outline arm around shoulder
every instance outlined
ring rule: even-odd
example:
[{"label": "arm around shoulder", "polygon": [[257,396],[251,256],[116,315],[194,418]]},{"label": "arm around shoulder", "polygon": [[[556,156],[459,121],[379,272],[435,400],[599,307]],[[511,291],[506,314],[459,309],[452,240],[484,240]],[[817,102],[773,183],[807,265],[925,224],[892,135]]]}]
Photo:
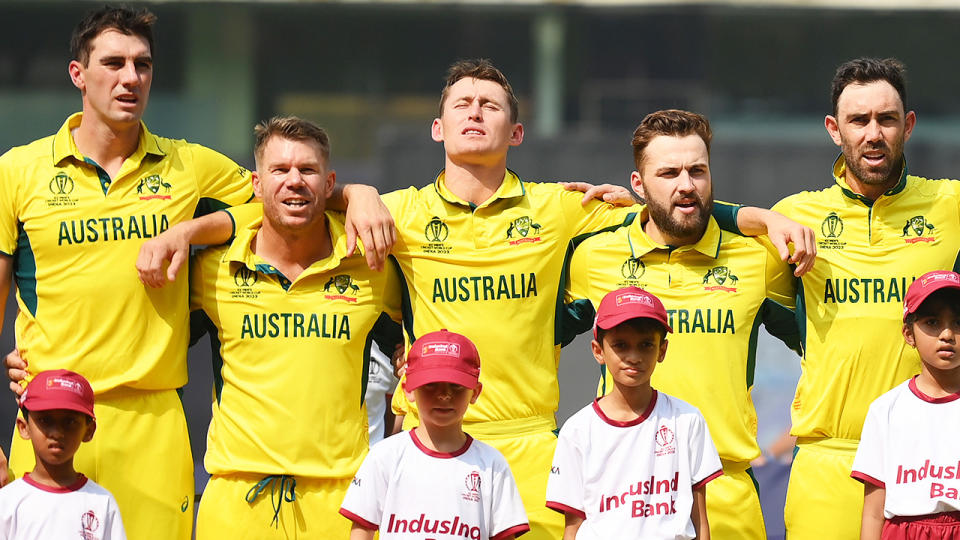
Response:
[{"label": "arm around shoulder", "polygon": [[214,212],[199,218],[176,224],[156,237],[143,243],[139,252],[136,266],[141,282],[150,287],[159,288],[175,280],[181,266],[189,259],[190,245],[217,245],[228,241],[234,232],[234,221],[232,215],[226,212]]},{"label": "arm around shoulder", "polygon": [[[815,235],[813,230],[790,219],[776,211],[753,207],[742,207],[737,214],[737,224],[740,230],[744,235],[755,236],[766,234],[777,249],[782,259],[796,265],[794,274],[799,277],[811,269],[816,258],[816,242]],[[794,247],[791,253],[790,244]]]}]

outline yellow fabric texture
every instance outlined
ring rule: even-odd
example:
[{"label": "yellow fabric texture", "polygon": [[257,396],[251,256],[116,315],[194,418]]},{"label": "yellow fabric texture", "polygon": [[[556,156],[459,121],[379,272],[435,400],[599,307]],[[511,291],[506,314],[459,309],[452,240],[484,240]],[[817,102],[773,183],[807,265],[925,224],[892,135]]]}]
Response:
[{"label": "yellow fabric texture", "polygon": [[[279,483],[276,492],[271,493],[272,487],[268,487],[251,503],[247,502],[247,495],[252,487],[263,479],[263,475],[229,475],[212,477],[206,487],[199,506],[196,540],[252,539],[267,540],[348,539],[352,523],[338,513],[351,479],[312,479],[298,478],[295,487],[293,501],[280,500]],[[275,505],[279,505],[279,511],[274,522]]]},{"label": "yellow fabric texture", "polygon": [[195,258],[191,273],[191,309],[202,309],[215,327],[214,336],[219,346],[215,373],[216,397],[207,442],[205,469],[213,475],[241,472],[293,475],[300,478],[351,478],[357,470],[368,448],[367,417],[363,400],[373,329],[382,312],[400,321],[400,290],[398,274],[390,266],[381,273],[369,269],[361,252],[347,258],[343,215],[329,211],[326,215],[333,246],[331,255],[305,269],[292,283],[276,269],[249,249],[261,225],[259,218],[239,228],[232,244],[204,250]]},{"label": "yellow fabric texture", "polygon": [[[186,421],[177,391],[144,391],[120,389],[97,397],[94,410],[97,420],[97,429],[92,440],[81,445],[74,457],[74,468],[112,493],[117,501],[127,537],[132,540],[190,540],[193,525],[194,469]],[[35,459],[31,443],[15,434],[11,446],[10,467],[18,478],[35,467]]]},{"label": "yellow fabric texture", "polygon": [[211,199],[230,205],[246,202],[253,196],[248,172],[223,155],[196,144],[155,136],[142,123],[138,149],[125,161],[105,192],[95,165],[85,162],[69,131],[80,124],[81,113],[69,117],[57,134],[8,151],[0,159],[0,252],[14,256],[19,312],[16,323],[17,344],[33,373],[62,367],[84,374],[98,395],[113,388],[172,389],[187,383],[186,353],[189,333],[186,272],[162,289],[147,288],[139,282],[134,266],[141,243],[177,223],[193,218],[199,204]]},{"label": "yellow fabric texture", "polygon": [[834,165],[835,184],[823,190],[796,194],[779,202],[773,209],[815,230],[819,258],[811,271],[802,277],[802,301],[798,309],[805,315],[802,330],[805,334],[805,356],[792,410],[792,434],[802,437],[833,437],[859,440],[867,409],[874,399],[920,371],[919,357],[914,349],[906,345],[901,333],[903,301],[909,283],[928,271],[955,269],[960,247],[960,182],[952,180],[932,180],[908,175],[905,167],[900,182],[871,205],[850,191],[843,178],[845,165],[841,156]]},{"label": "yellow fabric texture", "polygon": [[[567,302],[587,299],[595,308],[606,293],[622,287],[637,286],[655,294],[664,303],[674,332],[666,336],[669,342],[665,359],[654,371],[651,384],[659,390],[688,402],[700,410],[706,420],[719,455],[724,461],[747,462],[761,454],[756,441],[757,419],[751,395],[757,336],[765,299],[775,302],[791,327],[795,328],[790,311],[794,306],[795,285],[792,272],[766,238],[743,237],[721,230],[711,217],[706,232],[699,242],[671,250],[653,241],[643,230],[643,223],[639,219],[629,226],[596,235],[584,241],[573,253],[568,276]],[[613,389],[613,382],[607,373],[607,380],[600,385],[600,395]]]},{"label": "yellow fabric texture", "polygon": [[706,485],[707,514],[712,539],[721,540],[766,540],[767,536],[758,492],[752,479],[743,467],[724,468],[724,474]]},{"label": "yellow fabric texture", "polygon": [[[791,540],[820,540],[827,538],[838,540],[859,540],[860,534],[864,493],[864,485],[850,477],[856,450],[856,441],[844,441],[837,439],[829,439],[821,443],[808,444],[800,441],[792,466],[786,499],[784,515],[787,537]],[[845,442],[850,443],[846,449],[832,443]]]}]

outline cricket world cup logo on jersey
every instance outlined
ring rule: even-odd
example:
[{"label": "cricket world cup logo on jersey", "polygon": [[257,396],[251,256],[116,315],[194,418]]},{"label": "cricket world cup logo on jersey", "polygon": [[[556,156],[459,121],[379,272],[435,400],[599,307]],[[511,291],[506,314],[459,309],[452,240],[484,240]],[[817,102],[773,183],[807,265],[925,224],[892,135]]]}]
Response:
[{"label": "cricket world cup logo on jersey", "polygon": [[622,264],[620,270],[623,277],[628,280],[637,280],[645,274],[645,265],[640,258],[631,256]]},{"label": "cricket world cup logo on jersey", "polygon": [[845,242],[840,241],[839,238],[843,232],[844,228],[843,222],[836,212],[830,212],[824,219],[821,224],[822,239],[818,241],[818,247],[824,249],[844,249]]},{"label": "cricket world cup logo on jersey", "polygon": [[[703,278],[704,290],[709,291],[722,290],[720,291],[735,292],[737,290],[735,286],[739,279],[736,275],[732,273],[728,267],[724,266],[718,266],[707,271]],[[710,286],[711,281],[715,284]]]},{"label": "cricket world cup logo on jersey", "polygon": [[467,489],[462,496],[464,500],[473,501],[475,502],[480,500],[481,474],[477,471],[473,471],[465,476],[465,486]]},{"label": "cricket world cup logo on jersey", "polygon": [[452,249],[444,243],[449,235],[449,228],[446,223],[438,216],[434,216],[428,221],[423,232],[428,243],[423,247],[423,251],[428,253],[448,254]]},{"label": "cricket world cup logo on jersey", "polygon": [[137,189],[140,200],[162,199],[167,200],[171,199],[170,192],[172,185],[163,180],[159,175],[151,175],[140,179]]},{"label": "cricket world cup logo on jersey", "polygon": [[75,190],[75,181],[63,171],[59,171],[48,183],[48,188],[52,197],[46,200],[48,207],[75,206],[78,200],[69,196]]},{"label": "cricket world cup logo on jersey", "polygon": [[357,285],[353,283],[352,277],[346,274],[342,274],[331,277],[324,286],[324,292],[330,292],[332,287],[338,294],[328,294],[323,296],[329,300],[342,300],[355,304],[358,300],[356,296],[360,289]]},{"label": "cricket world cup logo on jersey", "polygon": [[[932,242],[936,239],[932,234],[935,228],[933,224],[929,223],[923,215],[918,215],[907,220],[902,232],[906,243],[911,244],[919,242]],[[930,236],[925,236],[926,232]]]},{"label": "cricket world cup logo on jersey", "polygon": [[[524,216],[514,220],[508,227],[506,234],[506,239],[517,238],[509,242],[510,245],[516,245],[524,243],[529,243],[541,241],[539,234],[541,229],[541,225],[536,223],[528,216]],[[536,236],[529,236],[532,231]]]},{"label": "cricket world cup logo on jersey", "polygon": [[655,436],[655,440],[657,447],[655,451],[655,456],[661,456],[676,453],[675,437],[673,431],[664,425],[661,425],[657,431]]},{"label": "cricket world cup logo on jersey", "polygon": [[100,523],[96,515],[91,509],[81,515],[81,527],[80,536],[85,540],[97,540],[100,536],[94,533],[99,529]]},{"label": "cricket world cup logo on jersey", "polygon": [[259,273],[241,264],[233,276],[236,287],[231,293],[231,298],[257,298],[260,294],[253,287],[259,280]]}]

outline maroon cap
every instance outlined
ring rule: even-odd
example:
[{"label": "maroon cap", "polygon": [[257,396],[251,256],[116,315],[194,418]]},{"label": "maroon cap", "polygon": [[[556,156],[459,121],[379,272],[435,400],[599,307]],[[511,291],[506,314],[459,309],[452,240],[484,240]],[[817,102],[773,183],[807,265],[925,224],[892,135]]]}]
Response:
[{"label": "maroon cap", "polygon": [[596,316],[594,328],[594,336],[596,340],[598,327],[607,330],[628,320],[638,318],[645,318],[652,319],[662,324],[667,332],[672,332],[672,328],[668,325],[667,312],[661,301],[654,295],[638,287],[626,287],[608,293],[601,301]]},{"label": "maroon cap", "polygon": [[61,409],[76,411],[94,418],[94,395],[91,385],[83,376],[71,371],[63,369],[44,371],[36,375],[29,383],[20,398],[19,405],[29,411],[41,411]]},{"label": "maroon cap", "polygon": [[947,288],[951,288],[960,290],[960,276],[956,272],[948,271],[932,271],[923,275],[917,279],[908,287],[904,302],[903,316],[905,320],[909,314],[915,313],[920,306],[933,292]]},{"label": "maroon cap", "polygon": [[477,388],[480,369],[480,361],[479,354],[474,344],[466,336],[444,330],[426,334],[415,341],[409,351],[406,366],[406,389],[411,391],[426,384],[437,382],[445,382],[454,383],[469,388]]}]

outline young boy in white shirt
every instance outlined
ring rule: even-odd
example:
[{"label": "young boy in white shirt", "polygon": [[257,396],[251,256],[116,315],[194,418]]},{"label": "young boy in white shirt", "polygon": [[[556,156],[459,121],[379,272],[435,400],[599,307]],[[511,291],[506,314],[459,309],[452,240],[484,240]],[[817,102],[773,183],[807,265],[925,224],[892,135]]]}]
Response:
[{"label": "young boy in white shirt", "polygon": [[476,401],[481,392],[479,354],[474,344],[462,335],[442,330],[426,334],[414,342],[408,354],[404,387],[408,399],[417,402],[420,413],[420,425],[412,430],[386,439],[372,447],[348,489],[340,513],[354,522],[350,540],[372,540],[377,529],[381,540],[512,539],[530,530],[527,519],[511,470],[500,452],[462,432],[462,420],[468,406]]},{"label": "young boy in white shirt", "polygon": [[933,271],[923,275],[908,287],[904,302],[904,322],[902,332],[907,344],[917,349],[921,362],[921,372],[876,399],[869,408],[850,476],[864,483],[864,502],[860,540],[920,540],[925,539],[960,540],[960,411],[960,274],[948,271]]},{"label": "young boy in white shirt", "polygon": [[637,287],[627,287],[606,294],[597,309],[592,350],[597,362],[606,366],[614,381],[614,391],[585,407],[568,419],[560,432],[547,489],[547,506],[565,515],[564,540],[607,539],[709,539],[705,485],[722,474],[721,464],[702,415],[691,405],[655,390],[649,383],[654,369],[664,359],[667,348],[666,333],[672,332],[664,306],[657,297]]},{"label": "young boy in white shirt", "polygon": [[32,540],[42,538],[80,538],[84,540],[125,540],[125,535],[116,501],[109,492],[74,469],[73,460],[80,443],[91,441],[96,428],[93,391],[88,381],[79,374],[66,370],[42,371],[30,381],[19,401],[23,418],[17,418],[17,427],[21,437],[31,441],[36,459],[34,470],[0,490],[0,540]]}]

